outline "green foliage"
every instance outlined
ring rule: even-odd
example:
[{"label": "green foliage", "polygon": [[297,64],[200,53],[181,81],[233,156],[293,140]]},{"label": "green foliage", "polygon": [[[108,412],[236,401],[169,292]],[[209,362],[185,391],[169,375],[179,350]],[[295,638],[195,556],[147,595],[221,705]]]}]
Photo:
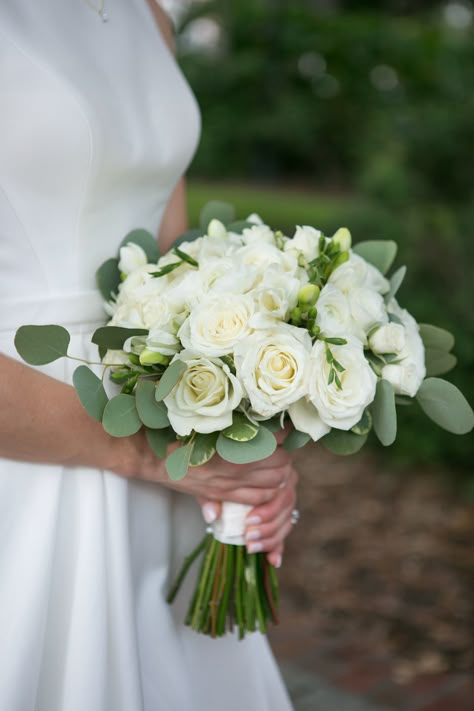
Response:
[{"label": "green foliage", "polygon": [[397,419],[395,401],[395,396],[393,386],[387,381],[382,379],[377,382],[376,393],[371,409],[373,421],[373,427],[376,434],[382,445],[387,446],[391,445],[395,440],[397,432]]},{"label": "green foliage", "polygon": [[93,343],[105,349],[117,350],[121,350],[125,341],[131,336],[146,335],[149,333],[146,329],[128,328],[113,326],[105,326],[97,328],[91,339]]},{"label": "green foliage", "polygon": [[336,429],[331,429],[331,431],[320,440],[323,446],[330,451],[335,454],[346,456],[357,453],[363,446],[367,440],[367,435],[359,435],[350,431],[344,431]]},{"label": "green foliage", "polygon": [[146,379],[141,379],[138,383],[135,394],[136,406],[138,414],[141,420],[148,428],[155,429],[162,429],[169,426],[169,422],[166,407],[163,402],[158,402],[155,398],[155,391],[156,387],[154,382]]},{"label": "green foliage", "polygon": [[474,412],[460,391],[452,384],[447,381],[437,378],[427,378],[422,384],[417,394],[416,398],[424,412],[429,417],[441,427],[455,434],[465,434],[471,431],[474,425]]},{"label": "green foliage", "polygon": [[395,297],[406,276],[407,268],[406,266],[402,266],[391,276],[390,281],[390,289],[384,297],[386,303],[389,303],[391,299]]},{"label": "green foliage", "polygon": [[96,282],[101,294],[105,301],[109,301],[113,295],[117,293],[120,282],[120,274],[118,266],[119,260],[116,258],[110,258],[103,263],[96,272]]},{"label": "green foliage", "polygon": [[125,246],[131,242],[136,244],[141,247],[147,256],[148,261],[151,263],[157,262],[160,256],[160,252],[158,247],[157,238],[152,235],[149,231],[139,228],[141,229],[135,229],[128,233],[121,243],[120,247]]},{"label": "green foliage", "polygon": [[17,351],[24,361],[31,365],[45,365],[67,355],[67,352],[70,341],[70,336],[67,330],[60,326],[54,325],[26,325],[19,328],[16,333],[14,342]]},{"label": "green foliage", "polygon": [[259,427],[253,424],[243,413],[234,410],[233,415],[233,420],[232,425],[223,430],[222,433],[225,437],[238,442],[245,442],[251,440],[258,435]]},{"label": "green foliage", "polygon": [[108,399],[103,385],[101,379],[96,376],[88,366],[81,365],[74,371],[73,378],[73,383],[81,403],[88,414],[99,422],[102,422],[103,415]]},{"label": "green foliage", "polygon": [[132,395],[124,394],[120,394],[108,401],[104,410],[102,422],[104,428],[107,433],[115,437],[123,437],[135,434],[141,428],[142,424],[135,405],[135,399]]},{"label": "green foliage", "polygon": [[191,440],[190,442],[174,450],[166,459],[166,469],[171,480],[176,481],[182,479],[186,474],[189,466],[193,448],[193,443]]},{"label": "green foliage", "polygon": [[187,366],[185,362],[178,359],[172,363],[165,371],[156,387],[155,394],[155,398],[157,402],[161,401],[168,395],[178,382],[182,374],[186,369]]},{"label": "green foliage", "polygon": [[285,439],[282,447],[288,451],[293,451],[304,446],[312,440],[309,434],[301,432],[293,428]]},{"label": "green foliage", "polygon": [[191,456],[189,464],[191,466],[199,466],[204,464],[212,458],[216,451],[216,443],[218,435],[217,433],[211,433],[207,434],[199,433],[194,434],[194,442]]},{"label": "green foliage", "polygon": [[205,232],[208,228],[209,224],[213,219],[217,219],[225,225],[232,222],[235,218],[235,208],[231,203],[227,203],[215,200],[211,200],[202,208],[200,216],[200,227]]},{"label": "green foliage", "polygon": [[397,244],[393,241],[371,240],[373,241],[365,241],[356,243],[353,247],[353,251],[375,266],[382,274],[386,274],[395,259],[397,252]]},{"label": "green foliage", "polygon": [[217,452],[221,457],[227,461],[237,464],[245,464],[261,460],[269,456],[275,451],[277,444],[275,437],[269,430],[260,425],[257,435],[250,440],[246,441],[237,441],[230,439],[221,433],[218,438],[216,446]]},{"label": "green foliage", "polygon": [[146,437],[149,444],[155,455],[160,459],[164,459],[166,456],[168,444],[175,441],[176,438],[174,433],[171,428],[165,429],[154,429],[146,428]]}]

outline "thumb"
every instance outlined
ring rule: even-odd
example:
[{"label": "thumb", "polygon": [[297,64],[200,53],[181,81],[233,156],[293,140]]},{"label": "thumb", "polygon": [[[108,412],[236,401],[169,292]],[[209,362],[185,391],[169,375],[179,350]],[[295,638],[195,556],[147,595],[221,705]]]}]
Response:
[{"label": "thumb", "polygon": [[203,517],[207,524],[212,524],[216,519],[220,517],[221,513],[221,506],[220,502],[210,501],[204,498],[197,497],[198,502],[201,507]]}]

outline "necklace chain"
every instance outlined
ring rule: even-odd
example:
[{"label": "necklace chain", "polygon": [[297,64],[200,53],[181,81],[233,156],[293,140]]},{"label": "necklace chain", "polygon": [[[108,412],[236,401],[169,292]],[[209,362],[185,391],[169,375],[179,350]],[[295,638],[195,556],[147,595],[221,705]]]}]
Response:
[{"label": "necklace chain", "polygon": [[104,23],[109,20],[109,16],[106,9],[105,4],[106,0],[100,0],[99,7],[90,0],[83,0],[100,18]]}]

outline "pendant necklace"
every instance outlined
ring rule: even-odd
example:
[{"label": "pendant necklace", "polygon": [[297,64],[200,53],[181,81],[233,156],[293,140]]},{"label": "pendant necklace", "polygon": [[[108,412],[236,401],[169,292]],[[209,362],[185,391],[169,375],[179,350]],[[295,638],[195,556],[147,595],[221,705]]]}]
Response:
[{"label": "pendant necklace", "polygon": [[84,0],[89,7],[97,14],[104,23],[109,20],[109,16],[106,10],[105,5],[105,0],[101,0],[99,6],[97,6],[90,1],[92,0]]}]

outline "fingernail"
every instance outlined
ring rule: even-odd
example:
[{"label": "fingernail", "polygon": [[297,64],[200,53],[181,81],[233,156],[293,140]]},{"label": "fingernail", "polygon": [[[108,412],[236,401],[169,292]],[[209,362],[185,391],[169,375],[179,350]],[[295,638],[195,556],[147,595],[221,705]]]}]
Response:
[{"label": "fingernail", "polygon": [[247,541],[255,540],[260,539],[261,535],[259,530],[252,530],[247,533],[246,533],[245,537]]},{"label": "fingernail", "polygon": [[258,525],[262,522],[261,518],[258,516],[254,516],[247,518],[245,522],[247,526]]},{"label": "fingernail", "polygon": [[256,543],[251,543],[248,547],[248,552],[251,553],[256,553],[262,551],[263,546],[261,542],[254,542]]},{"label": "fingernail", "polygon": [[280,568],[282,563],[282,557],[279,553],[274,559],[274,567],[276,568]]},{"label": "fingernail", "polygon": [[207,503],[202,506],[202,514],[206,523],[211,524],[216,520],[217,516],[215,508],[212,503]]}]

